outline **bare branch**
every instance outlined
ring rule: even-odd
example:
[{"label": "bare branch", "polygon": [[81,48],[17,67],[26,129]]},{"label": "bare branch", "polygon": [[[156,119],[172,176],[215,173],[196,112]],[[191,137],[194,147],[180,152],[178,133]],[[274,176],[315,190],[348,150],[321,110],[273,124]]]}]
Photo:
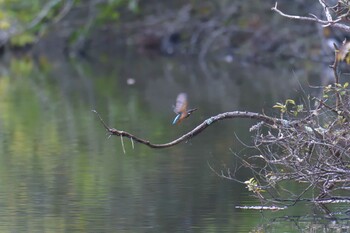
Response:
[{"label": "bare branch", "polygon": [[329,11],[329,7],[327,6],[323,0],[319,0],[319,2],[323,8],[324,11],[327,19],[329,21],[327,22],[332,22],[333,20],[333,19]]},{"label": "bare branch", "polygon": [[109,131],[109,129],[110,129],[107,125],[103,120],[99,113],[95,110],[90,110],[93,112],[97,115],[100,121],[103,125],[106,130]]},{"label": "bare branch", "polygon": [[350,32],[350,26],[347,25],[339,22],[343,19],[341,18],[333,19],[329,11],[328,5],[327,7],[322,0],[319,0],[319,1],[323,7],[327,20],[323,20],[319,18],[314,15],[312,15],[312,17],[303,16],[286,14],[277,8],[278,5],[276,1],[274,8],[273,6],[270,10],[274,11],[282,16],[290,19],[294,19],[298,20],[315,22],[321,24],[323,28],[324,27],[328,27],[328,26],[342,30],[348,32]]},{"label": "bare branch", "polygon": [[271,10],[276,12],[282,16],[287,18],[301,20],[316,22],[320,23],[325,25],[330,23],[330,21],[328,21],[322,20],[313,15],[313,17],[300,16],[296,15],[291,15],[283,13],[282,11],[277,8],[278,5],[276,1],[274,8],[273,6],[271,9]]},{"label": "bare branch", "polygon": [[239,118],[247,118],[262,121],[267,124],[274,125],[282,125],[289,126],[296,125],[301,121],[290,121],[282,119],[276,118],[271,117],[257,113],[249,112],[236,111],[232,112],[225,112],[209,118],[200,124],[192,130],[178,138],[170,142],[162,144],[154,144],[147,140],[138,137],[128,132],[123,131],[113,128],[109,128],[100,116],[96,110],[91,110],[96,113],[104,127],[112,135],[130,138],[135,141],[148,146],[152,148],[165,148],[169,147],[174,146],[193,137],[197,135],[210,126],[214,123],[218,121],[226,119]]}]

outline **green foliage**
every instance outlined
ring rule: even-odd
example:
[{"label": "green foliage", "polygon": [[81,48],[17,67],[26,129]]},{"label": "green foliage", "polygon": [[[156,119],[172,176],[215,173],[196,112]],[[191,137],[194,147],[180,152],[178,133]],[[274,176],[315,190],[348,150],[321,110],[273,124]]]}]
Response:
[{"label": "green foliage", "polygon": [[325,87],[324,86],[323,94],[323,98],[328,98],[336,93],[342,96],[346,95],[348,93],[348,89],[349,83],[347,82],[343,84],[343,85],[339,83],[335,83],[334,85],[329,85]]},{"label": "green foliage", "polygon": [[259,193],[263,192],[265,191],[261,189],[258,184],[256,180],[254,179],[256,178],[252,178],[244,182],[247,186],[248,190],[257,194],[261,194]]},{"label": "green foliage", "polygon": [[120,16],[120,12],[119,12],[121,8],[125,7],[130,11],[134,13],[139,13],[140,9],[139,8],[138,0],[110,0],[106,3],[108,4],[103,4],[99,5],[99,12],[97,18],[97,22],[101,24],[105,23],[106,22],[114,22],[118,20],[119,20]]},{"label": "green foliage", "polygon": [[[37,38],[38,32],[42,30],[42,28],[47,21],[54,17],[54,11],[58,4],[54,7],[48,9],[47,14],[43,16],[40,14],[44,7],[46,7],[47,1],[39,0],[22,1],[20,0],[4,0],[0,2],[0,29],[6,30],[9,29],[15,29],[16,32],[21,31],[21,30],[30,26],[30,30],[26,30],[22,33],[10,38],[10,45],[17,47],[22,47],[35,42]],[[37,19],[37,22],[34,20]]]},{"label": "green foliage", "polygon": [[5,20],[1,20],[0,23],[0,30],[6,30],[10,28],[10,25],[9,21]]},{"label": "green foliage", "polygon": [[290,99],[287,99],[284,104],[278,102],[272,107],[274,108],[276,108],[280,109],[281,113],[283,113],[287,112],[287,105],[290,104],[295,105],[295,101]]},{"label": "green foliage", "polygon": [[[294,100],[290,99],[287,99],[284,104],[278,102],[272,107],[279,109],[281,113],[281,118],[283,115],[283,114],[288,112],[296,116],[301,112],[304,110],[304,106],[302,104],[298,105],[296,104]],[[287,107],[290,106],[292,107]]]},{"label": "green foliage", "polygon": [[[35,42],[37,38],[44,33],[51,24],[53,22],[68,12],[61,15],[61,13],[67,10],[66,6],[70,4],[62,0],[52,0],[48,1],[44,0],[30,0],[26,1],[18,0],[0,0],[0,30],[16,29],[11,31],[19,32],[25,28],[25,32],[10,39],[11,46],[21,47]],[[139,13],[139,0],[108,0],[102,1],[96,4],[95,0],[89,0],[83,1],[77,0],[73,1],[73,8],[77,7],[82,9],[93,6],[96,11],[96,14],[89,14],[89,20],[92,20],[87,24],[83,24],[76,26],[82,29],[77,31],[71,36],[71,41],[75,41],[78,38],[84,38],[88,36],[92,28],[97,25],[102,25],[111,22],[117,22],[120,18],[120,13],[123,8],[134,13]]]},{"label": "green foliage", "polygon": [[20,23],[30,22],[37,14],[42,8],[45,2],[47,1],[37,0],[24,1],[18,0],[2,0],[4,1],[0,1],[1,10],[4,14]]},{"label": "green foliage", "polygon": [[99,14],[97,18],[97,20],[100,24],[101,23],[108,21],[115,21],[119,19],[119,15],[120,16],[118,11],[116,11],[115,7],[108,5],[104,5],[99,7]]},{"label": "green foliage", "polygon": [[23,47],[30,44],[34,43],[34,42],[36,39],[35,35],[33,33],[29,32],[25,32],[21,34],[15,36],[10,39],[10,43],[12,46],[19,47]]},{"label": "green foliage", "polygon": [[12,59],[10,65],[10,70],[16,75],[21,77],[25,77],[29,75],[33,70],[34,68],[33,60],[25,58],[21,59]]},{"label": "green foliage", "polygon": [[6,30],[10,28],[11,26],[10,18],[10,14],[9,11],[5,10],[6,9],[2,6],[4,5],[2,1],[0,1],[0,30]]}]

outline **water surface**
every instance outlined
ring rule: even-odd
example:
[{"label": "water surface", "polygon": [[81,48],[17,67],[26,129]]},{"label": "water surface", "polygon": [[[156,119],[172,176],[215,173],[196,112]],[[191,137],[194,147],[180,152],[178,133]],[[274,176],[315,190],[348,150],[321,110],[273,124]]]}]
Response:
[{"label": "water surface", "polygon": [[[305,80],[289,70],[281,70],[265,67],[241,65],[237,63],[210,62],[204,66],[192,58],[151,57],[134,54],[123,54],[112,59],[100,57],[92,61],[72,60],[68,61],[54,60],[42,57],[36,60],[8,58],[2,61],[0,86],[0,230],[6,232],[226,232],[247,232],[261,229],[274,232],[299,232],[301,228],[318,226],[322,229],[329,229],[328,222],[323,225],[321,220],[307,221],[306,227],[301,220],[281,221],[282,216],[303,216],[314,211],[312,206],[302,204],[285,212],[270,213],[236,209],[235,205],[253,205],[258,203],[242,184],[218,177],[211,169],[226,170],[235,166],[235,152],[240,156],[250,155],[241,142],[249,143],[251,139],[248,129],[254,122],[247,120],[228,120],[219,122],[191,140],[171,148],[157,150],[138,144],[133,145],[129,139],[123,139],[125,154],[120,137],[109,137],[97,118],[90,110],[96,109],[110,126],[130,132],[155,143],[165,143],[178,137],[209,117],[225,111],[246,110],[261,112],[270,108],[276,101],[297,96],[296,91]],[[197,107],[198,111],[180,125],[173,126],[171,122],[175,115],[172,110],[178,92],[188,92],[191,107]],[[242,171],[239,178],[243,180],[250,178],[250,173]],[[131,79],[136,84],[128,85]]]}]

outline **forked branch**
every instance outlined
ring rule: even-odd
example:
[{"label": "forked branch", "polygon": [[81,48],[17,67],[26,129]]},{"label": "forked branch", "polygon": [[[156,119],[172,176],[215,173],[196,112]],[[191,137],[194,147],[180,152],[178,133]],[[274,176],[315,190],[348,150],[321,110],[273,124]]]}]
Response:
[{"label": "forked branch", "polygon": [[278,9],[278,5],[276,1],[274,8],[272,6],[271,10],[279,14],[284,17],[291,19],[293,19],[305,21],[309,21],[318,23],[322,25],[322,27],[328,27],[328,26],[340,29],[341,30],[348,32],[350,32],[350,26],[349,26],[345,24],[341,23],[342,19],[342,17],[337,17],[333,19],[330,13],[329,8],[324,2],[323,0],[319,0],[319,1],[323,8],[324,13],[327,19],[328,20],[323,20],[316,16],[312,14],[309,15],[311,16],[305,16],[293,15],[287,14]]}]

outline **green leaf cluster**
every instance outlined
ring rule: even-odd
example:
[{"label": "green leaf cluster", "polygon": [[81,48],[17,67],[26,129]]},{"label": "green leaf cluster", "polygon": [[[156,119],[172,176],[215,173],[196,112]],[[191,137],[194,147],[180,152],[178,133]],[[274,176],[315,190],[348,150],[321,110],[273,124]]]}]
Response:
[{"label": "green leaf cluster", "polygon": [[17,35],[13,37],[11,37],[10,42],[11,45],[17,47],[15,46],[22,47],[23,47],[27,45],[35,43],[36,37],[33,33],[27,31],[25,32]]},{"label": "green leaf cluster", "polygon": [[257,194],[261,194],[259,193],[264,192],[264,190],[260,188],[256,180],[254,179],[256,178],[252,178],[244,182],[246,185],[249,191],[253,192]]},{"label": "green leaf cluster", "polygon": [[297,105],[294,100],[290,99],[288,99],[283,103],[278,102],[272,107],[279,109],[281,113],[281,117],[286,113],[290,113],[296,116],[301,112],[305,109],[304,108],[303,104]]},{"label": "green leaf cluster", "polygon": [[134,13],[139,13],[140,10],[138,0],[110,0],[105,4],[103,4],[99,5],[99,10],[97,18],[97,23],[102,24],[108,22],[114,22],[120,19],[120,8],[125,7],[130,11]]},{"label": "green leaf cluster", "polygon": [[347,82],[343,83],[345,84],[336,83],[333,85],[329,85],[324,88],[323,93],[323,97],[326,98],[330,98],[328,97],[334,94],[340,94],[338,95],[343,96],[347,94],[349,90],[348,89],[349,83]]}]

